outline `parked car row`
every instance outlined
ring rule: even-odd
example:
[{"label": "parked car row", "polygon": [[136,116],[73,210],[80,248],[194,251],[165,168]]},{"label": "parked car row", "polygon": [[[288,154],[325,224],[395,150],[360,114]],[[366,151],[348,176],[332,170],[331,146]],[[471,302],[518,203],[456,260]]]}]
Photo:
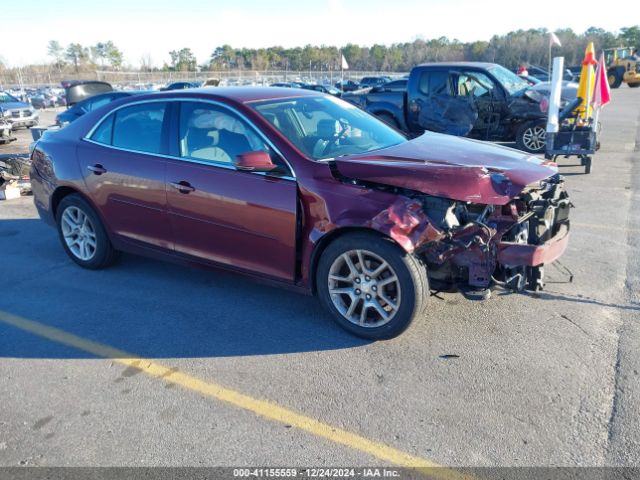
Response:
[{"label": "parked car row", "polygon": [[[551,82],[551,77],[550,72],[545,68],[534,65],[528,65],[522,73],[522,68],[514,71],[518,76],[527,77],[536,79],[542,82]],[[578,81],[575,76],[574,71],[576,67],[566,68],[563,73],[563,81]],[[582,67],[577,67],[579,69]],[[578,75],[579,77],[579,70]]]},{"label": "parked car row", "polygon": [[383,85],[393,80],[390,76],[377,76],[371,77],[363,77],[360,82],[356,82],[352,80],[345,80],[336,82],[335,87],[342,90],[344,92],[350,92],[361,89],[366,88],[378,87]]},{"label": "parked car row", "polygon": [[392,78],[388,76],[372,76],[368,77],[363,77],[359,83],[352,80],[342,80],[335,83],[336,85],[308,83],[299,81],[283,82],[276,82],[271,84],[272,87],[299,88],[308,89],[330,94],[336,96],[341,96],[343,92],[350,92],[362,89],[380,87],[392,81]]},{"label": "parked car row", "polygon": [[64,94],[64,90],[60,88],[42,87],[44,88],[28,88],[24,89],[18,88],[7,90],[6,92],[19,101],[30,104],[37,109],[43,109],[66,105],[66,98]]}]

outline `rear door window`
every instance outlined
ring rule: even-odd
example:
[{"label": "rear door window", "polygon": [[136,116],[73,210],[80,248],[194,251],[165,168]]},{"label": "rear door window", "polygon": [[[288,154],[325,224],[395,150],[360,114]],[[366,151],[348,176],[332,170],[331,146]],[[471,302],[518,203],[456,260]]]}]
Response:
[{"label": "rear door window", "polygon": [[113,126],[114,114],[111,114],[106,118],[92,134],[91,139],[96,142],[108,145],[111,145],[112,141]]},{"label": "rear door window", "polygon": [[445,71],[439,71],[428,71],[422,72],[419,79],[418,88],[420,92],[425,95],[440,95],[451,96],[452,92],[449,73]]},{"label": "rear door window", "polygon": [[148,153],[163,153],[163,128],[168,104],[164,102],[149,102],[123,108],[115,112],[115,117],[113,125],[112,146],[129,150]]},{"label": "rear door window", "polygon": [[433,95],[451,95],[451,89],[450,84],[449,73],[445,71],[435,71],[431,72],[429,86],[430,93]]}]

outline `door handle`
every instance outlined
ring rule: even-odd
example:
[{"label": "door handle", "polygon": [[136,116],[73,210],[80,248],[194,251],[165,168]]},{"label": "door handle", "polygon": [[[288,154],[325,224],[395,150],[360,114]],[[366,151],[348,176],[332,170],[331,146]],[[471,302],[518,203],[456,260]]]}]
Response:
[{"label": "door handle", "polygon": [[107,172],[107,170],[100,164],[96,164],[92,166],[88,166],[87,169],[93,172],[94,174],[99,175],[100,175]]},{"label": "door handle", "polygon": [[195,188],[185,181],[182,181],[178,182],[170,182],[170,186],[185,194],[192,192],[196,189]]}]

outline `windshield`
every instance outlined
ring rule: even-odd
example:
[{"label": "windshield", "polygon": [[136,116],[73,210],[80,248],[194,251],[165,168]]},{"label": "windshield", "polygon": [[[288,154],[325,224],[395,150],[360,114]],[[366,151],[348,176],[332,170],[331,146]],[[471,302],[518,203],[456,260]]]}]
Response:
[{"label": "windshield", "polygon": [[311,159],[320,160],[344,155],[368,152],[396,145],[407,141],[406,137],[369,114],[350,104],[335,97],[304,97],[282,100],[257,102],[252,105],[255,110],[294,144],[302,152]]},{"label": "windshield", "polygon": [[0,92],[0,103],[5,103],[18,102],[19,100],[5,92]]},{"label": "windshield", "polygon": [[490,72],[507,91],[511,96],[527,88],[528,86],[527,82],[512,72],[501,66],[496,66],[489,69]]}]

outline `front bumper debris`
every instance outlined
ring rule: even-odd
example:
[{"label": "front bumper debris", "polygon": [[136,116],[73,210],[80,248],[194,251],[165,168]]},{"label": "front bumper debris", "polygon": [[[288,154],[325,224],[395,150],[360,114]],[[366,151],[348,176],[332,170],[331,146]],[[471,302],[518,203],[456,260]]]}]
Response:
[{"label": "front bumper debris", "polygon": [[556,235],[545,243],[538,245],[524,244],[512,242],[502,241],[498,243],[498,251],[497,260],[499,264],[509,268],[524,266],[536,267],[541,265],[553,263],[563,255],[569,243],[569,222],[562,225]]},{"label": "front bumper debris", "polygon": [[[410,239],[415,253],[425,262],[432,289],[448,291],[457,290],[475,297],[487,297],[486,291],[494,285],[502,285],[514,290],[538,290],[544,288],[544,266],[556,262],[566,251],[570,236],[569,210],[572,206],[561,177],[557,175],[526,189],[506,205],[478,205],[451,201],[436,208],[438,203],[423,201],[425,219],[420,215],[409,225],[413,228],[410,235],[399,235],[392,229],[390,234],[396,241]],[[456,225],[447,219],[451,212],[455,212],[455,216],[460,222]],[[411,210],[405,207],[398,217],[404,219]],[[405,227],[409,222],[396,222],[396,228]],[[452,226],[445,228],[444,222]]]}]

